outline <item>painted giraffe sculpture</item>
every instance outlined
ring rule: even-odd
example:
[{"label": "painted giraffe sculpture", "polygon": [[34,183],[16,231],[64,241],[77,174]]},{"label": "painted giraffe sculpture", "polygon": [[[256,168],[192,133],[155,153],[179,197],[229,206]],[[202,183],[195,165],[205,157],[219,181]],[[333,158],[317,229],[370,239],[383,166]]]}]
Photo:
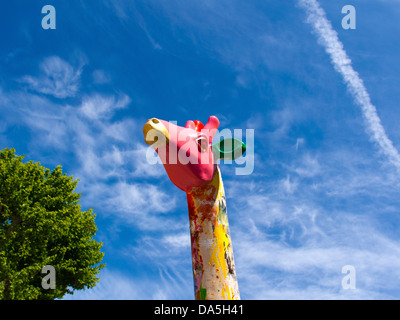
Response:
[{"label": "painted giraffe sculpture", "polygon": [[226,139],[220,142],[212,144],[214,137],[219,126],[219,121],[217,117],[211,116],[205,126],[199,121],[187,121],[185,127],[178,126],[172,123],[154,118],[148,120],[144,126],[143,131],[146,143],[154,148],[160,158],[171,181],[180,189],[186,192],[189,214],[194,290],[196,300],[235,300],[240,299],[227,214],[225,194],[220,171],[217,163],[217,159],[235,159],[245,153],[245,144],[235,139]]}]

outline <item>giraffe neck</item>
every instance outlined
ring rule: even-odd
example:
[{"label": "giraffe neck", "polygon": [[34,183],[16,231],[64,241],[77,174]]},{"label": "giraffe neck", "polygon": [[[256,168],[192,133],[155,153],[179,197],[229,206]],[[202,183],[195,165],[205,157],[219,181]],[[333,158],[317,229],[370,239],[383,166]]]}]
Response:
[{"label": "giraffe neck", "polygon": [[195,295],[196,300],[235,300],[240,299],[235,269],[232,246],[227,215],[225,194],[220,172],[218,166],[211,182],[204,187],[194,188],[187,194],[189,213],[191,240],[192,259]]}]

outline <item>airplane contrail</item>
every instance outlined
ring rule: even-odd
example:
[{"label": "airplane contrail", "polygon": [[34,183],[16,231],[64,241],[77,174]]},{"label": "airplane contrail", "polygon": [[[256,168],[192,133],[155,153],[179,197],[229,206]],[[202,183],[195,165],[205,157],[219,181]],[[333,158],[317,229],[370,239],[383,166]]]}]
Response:
[{"label": "airplane contrail", "polygon": [[400,155],[398,151],[393,145],[392,141],[388,137],[377,113],[376,107],[372,103],[368,92],[362,80],[359,75],[353,68],[349,57],[344,49],[343,45],[339,39],[337,33],[333,28],[331,22],[327,19],[325,11],[322,9],[317,0],[298,0],[300,6],[304,8],[307,14],[307,22],[312,25],[313,29],[318,37],[318,42],[325,48],[326,52],[330,55],[331,61],[336,71],[341,74],[346,84],[349,91],[353,97],[356,104],[360,106],[367,125],[367,130],[372,140],[376,142],[382,152],[396,168],[400,172]]}]

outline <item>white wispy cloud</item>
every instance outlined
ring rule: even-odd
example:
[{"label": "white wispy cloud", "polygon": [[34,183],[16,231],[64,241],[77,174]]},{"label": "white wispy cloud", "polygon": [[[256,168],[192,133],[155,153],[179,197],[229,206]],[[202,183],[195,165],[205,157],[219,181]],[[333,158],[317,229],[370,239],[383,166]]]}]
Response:
[{"label": "white wispy cloud", "polygon": [[132,100],[126,95],[122,95],[116,99],[114,95],[108,96],[97,94],[93,95],[84,97],[80,109],[83,115],[90,119],[96,120],[102,118],[108,118],[113,115],[116,110],[126,108]]},{"label": "white wispy cloud", "polygon": [[107,74],[104,70],[100,70],[94,70],[92,74],[93,82],[93,83],[98,84],[105,84],[110,82],[111,80],[111,78],[109,74]]},{"label": "white wispy cloud", "polygon": [[82,66],[75,68],[69,63],[57,56],[52,56],[45,59],[41,62],[39,67],[41,72],[39,76],[35,77],[30,75],[23,76],[19,81],[27,84],[31,90],[48,95],[51,95],[58,98],[66,98],[75,96],[79,89],[80,83],[80,77],[82,70]]},{"label": "white wispy cloud", "polygon": [[302,177],[313,177],[317,175],[321,172],[321,167],[318,161],[317,156],[306,153],[299,159],[300,164],[297,164],[294,168],[290,168],[290,170],[292,170]]},{"label": "white wispy cloud", "polygon": [[[176,199],[172,197],[166,192],[154,185],[146,183],[135,183],[119,182],[114,185],[103,185],[103,192],[96,193],[96,197],[102,197],[102,200],[97,200],[106,206],[109,212],[111,212],[122,220],[136,225],[143,229],[158,230],[168,230],[168,221],[172,222],[173,218],[169,220],[168,216],[162,215],[175,209],[176,205]],[[171,228],[175,228],[174,224]]]},{"label": "white wispy cloud", "polygon": [[283,192],[285,192],[291,194],[296,190],[298,186],[298,182],[294,179],[287,175],[286,179],[282,179],[280,185],[280,186]]},{"label": "white wispy cloud", "polygon": [[330,57],[335,70],[341,74],[346,84],[349,91],[352,95],[355,101],[361,108],[362,112],[367,124],[367,129],[371,139],[378,145],[381,151],[396,168],[400,171],[400,154],[387,135],[379,117],[376,108],[372,103],[368,92],[362,80],[359,75],[353,68],[349,57],[344,49],[343,45],[339,39],[337,33],[333,28],[324,11],[316,0],[299,0],[299,4],[306,10],[307,16],[307,22],[312,25],[314,32],[317,34],[319,43],[323,46]]}]

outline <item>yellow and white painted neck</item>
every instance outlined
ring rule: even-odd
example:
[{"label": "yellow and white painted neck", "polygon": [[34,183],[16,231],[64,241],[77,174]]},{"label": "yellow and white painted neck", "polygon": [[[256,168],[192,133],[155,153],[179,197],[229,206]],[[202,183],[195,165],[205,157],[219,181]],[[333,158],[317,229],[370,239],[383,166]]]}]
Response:
[{"label": "yellow and white painted neck", "polygon": [[227,214],[225,194],[220,172],[218,166],[211,182],[205,186],[192,189],[187,195],[189,212],[193,272],[195,296],[196,300],[236,300],[240,299],[234,261],[232,245]]}]

